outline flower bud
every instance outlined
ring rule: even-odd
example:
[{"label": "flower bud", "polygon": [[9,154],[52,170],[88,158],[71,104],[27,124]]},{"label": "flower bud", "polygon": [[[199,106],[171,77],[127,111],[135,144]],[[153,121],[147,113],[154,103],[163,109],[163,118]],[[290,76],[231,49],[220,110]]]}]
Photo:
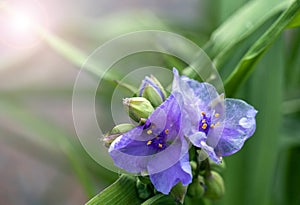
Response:
[{"label": "flower bud", "polygon": [[154,110],[153,106],[151,104],[146,98],[140,97],[134,97],[132,98],[127,98],[123,100],[123,104],[124,104],[126,110],[131,118],[137,122],[139,122],[142,120],[140,119],[145,119],[149,117],[149,116]]},{"label": "flower bud", "polygon": [[200,198],[204,195],[205,191],[204,177],[203,179],[203,177],[199,175],[199,176],[194,178],[191,184],[189,185],[187,193],[188,195],[194,198]]},{"label": "flower bud", "polygon": [[138,178],[136,182],[137,193],[138,193],[139,198],[144,199],[146,199],[150,197],[153,193],[153,191],[150,184],[144,183]]},{"label": "flower bud", "polygon": [[223,178],[220,175],[220,174],[214,171],[210,171],[212,172],[207,176],[206,176],[204,180],[205,184],[207,187],[207,189],[204,195],[206,198],[213,199],[219,199],[224,195],[225,191]]},{"label": "flower bud", "polygon": [[110,132],[104,136],[103,140],[105,144],[106,147],[109,147],[112,142],[118,137],[124,133],[132,129],[133,127],[134,129],[134,125],[130,124],[120,124],[116,126],[110,131],[112,132]]},{"label": "flower bud", "polygon": [[210,169],[215,171],[219,173],[221,173],[226,169],[226,165],[224,160],[224,158],[220,164],[215,163],[213,160],[209,159],[210,167]]},{"label": "flower bud", "polygon": [[166,99],[167,95],[164,89],[158,80],[152,75],[149,77],[145,77],[145,78],[142,83],[140,88],[140,92],[139,95],[149,100],[154,107],[156,107],[158,106]]},{"label": "flower bud", "polygon": [[124,124],[120,124],[115,126],[111,131],[111,134],[122,134],[130,130],[135,127],[134,125],[125,123]]},{"label": "flower bud", "polygon": [[190,161],[190,165],[192,169],[192,171],[195,171],[197,168],[197,163],[194,161]]}]

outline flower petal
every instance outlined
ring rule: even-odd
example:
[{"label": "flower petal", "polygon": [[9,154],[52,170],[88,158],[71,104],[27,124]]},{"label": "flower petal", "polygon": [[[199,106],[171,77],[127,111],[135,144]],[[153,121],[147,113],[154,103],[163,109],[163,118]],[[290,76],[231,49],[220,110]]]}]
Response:
[{"label": "flower petal", "polygon": [[[207,142],[207,137],[205,133],[203,132],[197,132],[190,136],[189,135],[189,140],[191,141],[193,145],[200,148],[204,151],[205,151],[208,156],[214,161],[217,163],[220,163],[221,161],[221,160],[220,156],[217,156],[214,150],[214,148],[208,145],[207,146],[206,140]],[[203,160],[205,159],[204,157]]]},{"label": "flower petal", "polygon": [[252,106],[241,100],[233,99],[229,99],[225,99],[226,114],[226,118],[224,122],[224,129],[222,133],[219,141],[215,149],[218,156],[227,156],[232,154],[240,150],[247,139],[252,136],[256,128],[256,124],[255,117],[257,112]]},{"label": "flower petal", "polygon": [[182,102],[183,104],[182,99],[181,99],[177,97],[175,99],[174,95],[170,95],[166,101],[157,108],[154,111],[149,117],[149,120],[153,126],[153,131],[157,134],[158,134],[166,129],[168,129],[170,133],[169,132],[169,136],[176,136],[181,128],[181,119],[182,115],[181,112]]},{"label": "flower petal", "polygon": [[179,161],[188,153],[189,145],[185,139],[184,140],[183,134],[179,134],[173,142],[164,150],[158,153],[149,160],[147,167],[148,173],[151,175],[164,171],[175,165]]},{"label": "flower petal", "polygon": [[131,140],[136,136],[140,137],[141,129],[140,127],[137,127],[135,128],[114,140],[109,149],[109,153],[114,161],[115,165],[125,170],[130,172],[135,173],[145,172],[147,167],[148,157],[150,155],[154,154],[153,151],[146,146],[146,142],[143,141]]},{"label": "flower petal", "polygon": [[185,123],[182,127],[187,128],[184,130],[184,134],[188,135],[193,132],[193,131],[198,129],[198,123],[201,115],[199,103],[200,102],[196,96],[195,96],[194,92],[190,87],[187,82],[183,81],[181,76],[180,77],[176,68],[173,68],[174,78],[172,88],[172,92],[175,97],[184,99],[183,100],[183,106],[181,110],[183,114],[183,123]]},{"label": "flower petal", "polygon": [[[181,156],[181,150],[182,146],[181,139],[183,139],[183,135],[181,131],[181,119],[180,104],[183,100],[176,98],[171,94],[168,99],[155,110],[149,117],[145,125],[139,126],[125,133],[114,141],[109,148],[109,152],[114,161],[117,166],[130,172],[137,173],[148,171],[147,167],[150,160],[162,158],[166,153],[168,156],[173,155],[177,157],[177,158],[166,163],[159,163],[160,170],[164,170],[172,166],[180,160]],[[161,132],[165,131],[165,129],[168,129],[168,134],[166,134],[166,139],[167,147],[160,151],[148,145],[149,140],[156,138]]]},{"label": "flower petal", "polygon": [[155,188],[160,192],[164,194],[169,194],[169,193],[173,186],[174,186],[179,182],[181,181],[183,185],[187,185],[191,183],[192,179],[192,177],[191,166],[190,166],[188,153],[184,155],[182,159],[174,165],[166,170],[152,175],[150,175],[150,179]]},{"label": "flower petal", "polygon": [[[181,77],[184,82],[186,82],[193,91],[195,96],[200,100],[201,104],[200,103],[201,108],[204,108],[211,104],[211,102],[219,97],[219,95],[214,86],[208,83],[202,82],[204,83],[199,83],[198,81],[191,79],[188,78],[184,76],[182,77]],[[206,110],[202,110],[200,111],[204,111]]]}]

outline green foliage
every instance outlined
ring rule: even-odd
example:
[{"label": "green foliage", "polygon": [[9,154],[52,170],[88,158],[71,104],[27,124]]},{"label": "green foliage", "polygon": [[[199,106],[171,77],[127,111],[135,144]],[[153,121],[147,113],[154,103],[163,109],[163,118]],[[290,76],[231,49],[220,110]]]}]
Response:
[{"label": "green foliage", "polygon": [[115,205],[139,205],[143,202],[142,201],[138,196],[136,188],[136,182],[135,178],[130,176],[124,175],[122,175],[117,181],[86,203],[86,205],[110,205],[114,204]]},{"label": "green foliage", "polygon": [[[268,1],[254,0],[250,1],[241,8],[229,18],[224,22],[213,32],[209,41],[204,45],[204,49],[214,62],[217,68],[217,69],[221,69],[225,62],[230,58],[230,54],[234,55],[235,50],[239,43],[245,39],[250,36],[260,27],[274,16],[283,11],[289,7],[291,3],[290,1]],[[187,67],[184,72],[188,76],[196,78],[196,73],[191,70],[193,68]],[[227,2],[223,4],[227,4]]]},{"label": "green foliage", "polygon": [[225,82],[225,89],[228,96],[232,96],[236,91],[240,84],[250,75],[253,70],[255,65],[265,52],[273,43],[275,40],[293,19],[296,15],[296,14],[300,7],[299,1],[294,1],[290,6],[278,19],[255,43],[248,51],[240,61],[238,65]]},{"label": "green foliage", "polygon": [[[299,26],[300,22],[300,0],[283,1],[267,0],[239,1],[225,0],[219,3],[214,3],[211,9],[215,11],[218,7],[221,12],[217,15],[228,19],[220,19],[223,23],[212,32],[208,41],[203,48],[214,62],[218,70],[223,71],[226,65],[234,65],[229,69],[230,77],[224,76],[226,96],[238,96],[247,100],[259,110],[257,121],[257,131],[254,137],[246,144],[244,149],[239,154],[226,158],[226,170],[224,174],[226,193],[223,199],[212,204],[233,205],[252,204],[259,205],[272,204],[276,205],[287,204],[299,204],[299,180],[300,133],[299,128],[300,94],[300,68],[299,64],[300,48]],[[34,147],[51,152],[61,151],[68,160],[69,165],[78,178],[88,197],[94,196],[96,184],[103,182],[110,183],[115,179],[115,175],[94,164],[76,140],[72,139],[73,135],[50,121],[32,112],[17,98],[1,93],[0,109],[1,114],[21,125],[23,129],[40,136],[39,140],[24,137],[15,139],[18,143],[29,144]],[[163,204],[177,204],[184,200],[184,204],[210,204],[207,199],[203,199],[204,187],[198,185],[199,179],[189,187],[192,194],[185,196],[186,187],[179,185],[174,188],[169,196],[159,194],[153,195],[153,190],[143,184],[137,189],[136,177],[122,175],[117,181],[89,201],[86,205],[103,204],[113,205],[140,204],[144,205]],[[127,17],[121,27],[118,26],[119,15],[106,21],[103,20],[92,26],[87,22],[78,26],[78,30],[93,39],[92,44],[102,31],[104,26],[108,28],[102,40],[106,37],[143,28],[148,29],[153,27],[166,30],[172,29],[180,32],[178,28],[173,28],[150,14],[143,20],[137,18]],[[87,55],[73,45],[54,34],[40,28],[39,33],[48,45],[76,67],[81,68],[86,61]],[[0,62],[0,71],[22,64],[37,53],[33,50],[25,55],[19,56],[14,59],[6,59]],[[118,85],[133,94],[137,92],[137,88],[129,84],[118,81],[122,75],[117,72],[105,73],[105,79]],[[101,62],[91,62],[83,67],[97,78],[104,74]],[[174,66],[183,69],[187,64],[174,57],[164,56],[164,62],[170,69]],[[181,31],[194,37],[196,42],[203,42],[203,35],[202,31],[192,29],[188,32]],[[191,77],[197,77],[192,69],[188,66],[182,72]],[[225,167],[213,164],[210,169],[223,173]],[[205,19],[217,19],[215,12],[211,12]],[[288,31],[286,39],[281,36],[285,28],[295,28]],[[227,18],[230,9],[234,14]],[[244,5],[235,12],[234,11],[239,5]],[[70,95],[72,91],[70,89],[65,92]],[[202,196],[195,198],[196,193]],[[221,193],[224,187],[220,186]]]},{"label": "green foliage", "polygon": [[177,204],[174,199],[170,196],[161,194],[157,194],[159,195],[156,195],[146,201],[141,204],[142,205],[162,205],[160,204],[169,205],[175,205]]}]

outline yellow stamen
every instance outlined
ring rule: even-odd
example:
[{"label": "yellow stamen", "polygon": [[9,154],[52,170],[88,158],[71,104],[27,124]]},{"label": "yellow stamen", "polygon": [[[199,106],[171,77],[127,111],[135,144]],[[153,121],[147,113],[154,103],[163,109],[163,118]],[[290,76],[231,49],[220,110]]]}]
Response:
[{"label": "yellow stamen", "polygon": [[204,119],[203,118],[202,123],[205,123],[206,121],[206,119]]},{"label": "yellow stamen", "polygon": [[215,113],[215,116],[216,118],[219,117],[219,113]]},{"label": "yellow stamen", "polygon": [[211,124],[210,127],[213,128],[216,126],[213,124]]},{"label": "yellow stamen", "polygon": [[220,124],[220,122],[218,122],[214,125],[217,126],[221,125]]},{"label": "yellow stamen", "polygon": [[205,115],[205,112],[201,112],[202,115]]},{"label": "yellow stamen", "polygon": [[169,134],[169,130],[167,128],[165,131],[165,134]]},{"label": "yellow stamen", "polygon": [[160,143],[158,144],[159,148],[162,148],[164,146]]},{"label": "yellow stamen", "polygon": [[147,145],[151,145],[152,141],[150,139],[147,143]]},{"label": "yellow stamen", "polygon": [[202,125],[202,129],[206,129],[207,128],[207,124],[205,123]]},{"label": "yellow stamen", "polygon": [[152,130],[150,128],[147,132],[147,134],[151,135],[152,134]]}]

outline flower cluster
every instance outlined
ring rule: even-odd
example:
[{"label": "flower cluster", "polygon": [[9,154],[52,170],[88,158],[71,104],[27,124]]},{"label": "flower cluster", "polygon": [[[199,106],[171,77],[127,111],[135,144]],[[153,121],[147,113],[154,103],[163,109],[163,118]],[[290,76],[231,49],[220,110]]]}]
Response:
[{"label": "flower cluster", "polygon": [[[119,167],[129,172],[144,175],[149,175],[150,179],[156,190],[164,194],[168,194],[172,188],[180,181],[185,187],[194,181],[190,162],[189,149],[192,147],[202,153],[216,163],[221,163],[222,157],[230,155],[240,150],[247,139],[254,134],[256,126],[255,116],[257,112],[252,106],[241,100],[225,98],[223,94],[219,95],[214,86],[207,83],[201,83],[184,76],[179,76],[178,71],[174,68],[173,70],[174,76],[171,93],[167,98],[167,93],[160,84],[153,76],[145,78],[140,88],[139,97],[125,99],[124,102],[130,115],[135,120],[139,122],[139,125],[133,128],[129,125],[129,129],[118,134],[110,141],[109,152],[115,164]],[[146,116],[143,110],[146,110]]]}]

